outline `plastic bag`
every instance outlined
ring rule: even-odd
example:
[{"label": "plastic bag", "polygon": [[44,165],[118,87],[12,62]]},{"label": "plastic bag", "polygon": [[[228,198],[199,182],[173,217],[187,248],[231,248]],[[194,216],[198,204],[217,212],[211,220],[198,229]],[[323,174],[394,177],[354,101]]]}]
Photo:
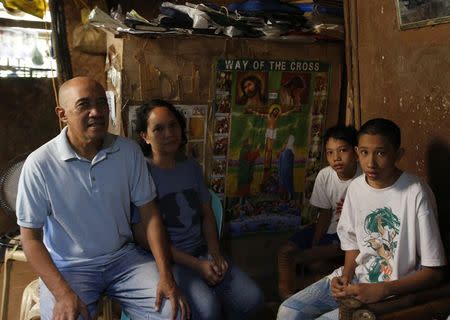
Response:
[{"label": "plastic bag", "polygon": [[98,28],[88,25],[80,24],[74,28],[73,33],[73,48],[79,50],[85,53],[94,54],[106,54],[106,36],[105,32]]},{"label": "plastic bag", "polygon": [[81,18],[82,22],[74,28],[73,33],[73,48],[79,50],[85,53],[94,54],[106,54],[106,35],[104,31],[87,23],[88,21],[87,17],[89,14],[89,10],[83,9],[81,11]]},{"label": "plastic bag", "polygon": [[19,10],[42,19],[43,18],[48,7],[45,0],[0,0],[4,4],[5,9],[15,11]]}]

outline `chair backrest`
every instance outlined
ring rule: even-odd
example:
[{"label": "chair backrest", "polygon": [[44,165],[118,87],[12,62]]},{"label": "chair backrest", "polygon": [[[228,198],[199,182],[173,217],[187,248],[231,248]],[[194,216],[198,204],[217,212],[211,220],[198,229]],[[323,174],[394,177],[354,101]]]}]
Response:
[{"label": "chair backrest", "polygon": [[209,190],[209,191],[211,195],[211,204],[214,214],[216,221],[219,239],[222,235],[223,217],[223,207],[220,199],[215,192],[210,189]]},{"label": "chair backrest", "polygon": [[0,173],[0,207],[8,214],[15,218],[15,205],[17,194],[18,187],[18,183],[21,171],[26,158],[29,154],[23,154],[18,156],[11,160],[8,164]]}]

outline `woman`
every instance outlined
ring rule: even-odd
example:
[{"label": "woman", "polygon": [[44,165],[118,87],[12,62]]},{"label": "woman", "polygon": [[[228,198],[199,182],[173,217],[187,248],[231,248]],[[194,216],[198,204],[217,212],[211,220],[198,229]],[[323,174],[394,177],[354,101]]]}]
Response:
[{"label": "woman", "polygon": [[[263,296],[261,290],[246,274],[224,258],[220,250],[217,230],[214,215],[211,208],[209,191],[204,183],[201,167],[193,159],[185,158],[184,149],[187,139],[185,118],[172,104],[162,100],[153,100],[139,108],[137,116],[136,130],[140,137],[142,150],[149,159],[149,168],[157,190],[158,198],[157,202],[169,234],[172,254],[175,263],[174,276],[188,298],[193,319],[219,319],[223,311],[231,319],[247,319],[263,304]],[[137,242],[147,243],[144,229],[138,223],[134,228]]]}]

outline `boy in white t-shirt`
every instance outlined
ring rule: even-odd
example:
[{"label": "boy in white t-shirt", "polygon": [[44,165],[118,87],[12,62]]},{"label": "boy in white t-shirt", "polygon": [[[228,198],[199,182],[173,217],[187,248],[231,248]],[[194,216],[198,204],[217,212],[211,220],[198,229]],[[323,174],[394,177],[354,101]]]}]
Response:
[{"label": "boy in white t-shirt", "polygon": [[434,197],[429,187],[416,176],[403,172],[396,167],[396,162],[403,155],[403,150],[400,146],[400,129],[394,122],[384,119],[374,119],[365,123],[359,132],[357,152],[364,175],[357,178],[350,184],[337,229],[342,248],[346,253],[344,266],[336,270],[330,275],[308,287],[283,302],[278,311],[278,319],[338,319],[338,299],[353,297],[365,303],[373,303],[393,295],[403,294],[431,287],[439,283],[443,278],[446,261],[437,223],[435,208]]},{"label": "boy in white t-shirt", "polygon": [[361,174],[361,170],[358,165],[356,153],[354,149],[357,139],[357,132],[355,127],[339,125],[330,128],[326,131],[324,137],[326,158],[329,165],[321,170],[318,174],[315,181],[313,191],[310,200],[311,205],[319,209],[319,214],[316,222],[299,230],[291,237],[287,243],[280,247],[278,256],[279,258],[279,267],[285,271],[280,273],[279,286],[280,295],[284,296],[296,289],[291,286],[293,285],[282,277],[289,277],[289,272],[296,273],[294,267],[290,270],[286,270],[282,267],[284,258],[294,251],[307,249],[319,245],[339,244],[339,239],[336,232],[337,225],[348,186],[353,179]]}]

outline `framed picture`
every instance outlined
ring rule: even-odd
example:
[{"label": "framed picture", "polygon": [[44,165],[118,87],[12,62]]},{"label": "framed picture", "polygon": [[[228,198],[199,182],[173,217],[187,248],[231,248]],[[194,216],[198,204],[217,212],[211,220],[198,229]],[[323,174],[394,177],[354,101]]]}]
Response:
[{"label": "framed picture", "polygon": [[442,23],[450,22],[450,0],[395,0],[399,19],[399,25],[401,30],[420,27]]}]

